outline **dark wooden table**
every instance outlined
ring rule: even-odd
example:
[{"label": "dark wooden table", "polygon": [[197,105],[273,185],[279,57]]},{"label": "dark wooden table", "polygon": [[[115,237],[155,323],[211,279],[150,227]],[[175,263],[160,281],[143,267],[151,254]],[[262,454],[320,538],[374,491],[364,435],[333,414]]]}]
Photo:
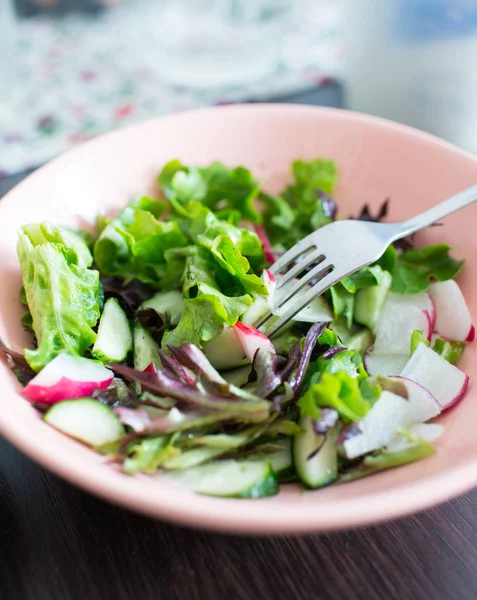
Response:
[{"label": "dark wooden table", "polygon": [[[169,599],[192,600],[269,600],[355,600],[476,600],[477,593],[477,491],[425,513],[383,525],[331,535],[273,538],[234,537],[188,530],[145,518],[107,504],[63,482],[29,460],[4,440],[0,440],[0,600],[164,600]],[[0,197],[24,176],[0,180]]]}]

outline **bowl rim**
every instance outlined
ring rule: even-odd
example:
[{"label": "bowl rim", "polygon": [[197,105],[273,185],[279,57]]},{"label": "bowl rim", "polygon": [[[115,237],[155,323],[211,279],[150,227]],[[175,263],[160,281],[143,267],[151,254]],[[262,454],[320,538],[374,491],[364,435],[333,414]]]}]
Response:
[{"label": "bowl rim", "polygon": [[[420,479],[374,495],[377,501],[370,504],[368,494],[353,500],[353,511],[349,512],[349,501],[339,500],[327,504],[326,515],[321,514],[314,502],[300,504],[299,510],[284,512],[282,505],[267,503],[264,511],[259,500],[252,502],[257,509],[251,510],[250,502],[203,497],[199,503],[190,502],[190,494],[155,495],[151,498],[140,494],[140,486],[126,485],[123,476],[119,477],[109,465],[104,465],[113,475],[104,477],[103,469],[95,469],[92,477],[86,466],[81,468],[82,459],[70,463],[55,448],[55,442],[38,444],[37,438],[26,435],[21,422],[6,411],[0,417],[0,433],[21,451],[45,468],[73,484],[110,502],[150,516],[178,524],[237,534],[297,534],[330,531],[372,524],[428,508],[466,492],[477,484],[477,456],[435,475],[424,476]],[[216,113],[227,113],[238,118],[244,113],[295,115],[312,118],[318,114],[352,122],[365,123],[439,146],[477,164],[477,157],[433,135],[388,120],[343,109],[287,104],[256,103],[245,105],[233,105],[209,107],[165,115],[130,125],[99,136],[72,149],[37,169],[6,194],[0,203],[0,212],[8,209],[17,192],[24,184],[59,168],[63,162],[68,163],[94,146],[109,143],[129,130],[139,130],[165,121],[188,119]]]}]

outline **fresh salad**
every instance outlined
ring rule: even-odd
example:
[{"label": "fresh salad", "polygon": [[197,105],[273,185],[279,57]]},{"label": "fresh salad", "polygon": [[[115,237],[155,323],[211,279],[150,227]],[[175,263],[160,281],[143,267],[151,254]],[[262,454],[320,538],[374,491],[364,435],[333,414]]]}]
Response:
[{"label": "fresh salad", "polygon": [[[333,193],[338,177],[335,162],[319,159],[292,163],[292,183],[278,196],[266,192],[248,169],[215,162],[207,167],[187,166],[175,159],[164,166],[158,177],[158,197],[137,196],[114,217],[98,216],[94,235],[48,222],[23,226],[19,232],[18,254],[23,280],[20,297],[25,309],[21,324],[32,333],[32,347],[19,354],[0,341],[0,350],[23,386],[23,395],[40,411],[45,422],[103,454],[128,474],[160,472],[197,493],[221,497],[256,498],[275,495],[283,482],[299,482],[306,488],[317,488],[336,482],[345,482],[427,457],[436,451],[433,441],[444,432],[441,424],[429,422],[464,397],[469,379],[455,364],[475,332],[465,300],[454,278],[464,263],[451,258],[447,244],[414,249],[411,240],[391,245],[379,261],[342,280],[301,312],[271,339],[256,328],[265,315],[277,312],[276,280],[268,269],[276,258],[306,235],[338,218]],[[375,216],[366,205],[356,219],[379,220],[386,216],[386,202]]]}]

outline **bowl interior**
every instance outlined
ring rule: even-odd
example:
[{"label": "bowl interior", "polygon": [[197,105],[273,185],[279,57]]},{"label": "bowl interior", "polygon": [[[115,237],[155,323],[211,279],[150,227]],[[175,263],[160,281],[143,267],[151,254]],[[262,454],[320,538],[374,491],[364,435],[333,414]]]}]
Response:
[{"label": "bowl interior", "polygon": [[[16,231],[21,224],[48,219],[73,226],[92,224],[97,213],[116,211],[138,193],[154,193],[154,180],[163,163],[173,158],[203,164],[216,160],[249,167],[269,191],[278,191],[289,178],[290,163],[297,158],[329,157],[337,161],[341,175],[336,195],[341,216],[355,215],[365,202],[375,208],[390,197],[390,220],[405,219],[477,181],[477,160],[453,147],[430,136],[388,122],[343,111],[295,106],[254,105],[203,110],[165,117],[103,136],[57,159],[25,180],[0,202],[0,336],[19,349],[28,341],[19,323],[21,308],[17,297],[21,279],[16,254]],[[438,443],[439,452],[432,458],[362,480],[307,493],[294,486],[287,486],[277,497],[258,501],[224,500],[195,496],[164,484],[159,477],[127,477],[109,465],[99,456],[44,424],[34,409],[19,395],[19,387],[4,363],[0,364],[0,431],[28,455],[58,474],[102,497],[148,514],[197,526],[241,532],[293,532],[332,529],[372,522],[429,506],[464,491],[477,483],[477,400],[475,388],[471,386],[464,401],[440,418],[447,430]],[[473,315],[477,315],[477,289],[470,284],[477,279],[477,253],[473,227],[477,214],[477,207],[471,207],[446,219],[444,227],[434,227],[418,235],[418,244],[445,242],[455,247],[455,255],[468,259],[459,280]],[[466,352],[461,365],[472,378],[477,372],[473,344]]]}]

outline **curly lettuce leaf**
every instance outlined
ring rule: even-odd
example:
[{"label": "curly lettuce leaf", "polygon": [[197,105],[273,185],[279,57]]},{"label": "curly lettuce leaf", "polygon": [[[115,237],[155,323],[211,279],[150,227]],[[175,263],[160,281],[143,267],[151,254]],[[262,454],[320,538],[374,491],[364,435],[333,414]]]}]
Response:
[{"label": "curly lettuce leaf", "polygon": [[40,224],[31,224],[23,226],[22,230],[27,235],[34,247],[46,244],[54,244],[57,249],[63,254],[68,263],[76,265],[79,267],[91,267],[93,258],[87,244],[83,238],[76,234],[73,230],[55,225],[49,222],[44,222]]},{"label": "curly lettuce leaf", "polygon": [[184,210],[187,217],[187,224],[181,219],[181,229],[187,232],[189,239],[197,246],[191,249],[190,254],[194,253],[197,248],[206,249],[213,269],[217,287],[229,295],[237,295],[241,293],[248,293],[252,295],[267,295],[267,290],[265,284],[254,272],[261,271],[264,263],[263,248],[256,234],[244,228],[237,227],[227,222],[219,220],[211,211],[197,202],[189,202]]},{"label": "curly lettuce leaf", "polygon": [[[373,404],[369,399],[369,383],[366,384],[366,397],[361,391],[361,382],[355,377],[350,376],[346,371],[339,371],[333,374],[325,372],[321,376],[319,382],[312,384],[305,393],[298,401],[298,405],[303,416],[308,416],[316,420],[320,420],[321,408],[334,408],[345,423],[361,421]],[[376,386],[376,394],[379,398],[379,386]]]},{"label": "curly lettuce leaf", "polygon": [[260,189],[259,183],[255,181],[250,171],[242,166],[230,169],[220,162],[215,162],[207,167],[185,166],[176,159],[165,165],[158,177],[158,183],[167,198],[174,199],[176,208],[178,204],[186,205],[190,200],[199,201],[205,206],[218,214],[220,218],[227,219],[233,214],[233,220],[237,221],[235,214],[244,219],[259,223],[261,222],[261,215],[254,206],[254,200],[258,196]]},{"label": "curly lettuce leaf", "polygon": [[176,248],[182,248],[187,245],[187,240],[176,222],[158,220],[164,209],[163,202],[144,197],[130,204],[105,227],[94,246],[94,258],[102,274],[121,277],[127,282],[134,279],[157,286],[161,285],[161,281],[169,272],[167,261],[167,253]]},{"label": "curly lettuce leaf", "polygon": [[230,296],[222,293],[214,275],[214,259],[205,248],[196,248],[196,252],[187,258],[184,276],[183,289],[184,303],[182,316],[176,328],[165,333],[163,340],[163,347],[170,345],[177,346],[184,342],[190,342],[202,348],[203,343],[217,337],[222,331],[224,324],[234,325],[242,314],[250,307],[253,301],[250,295]]},{"label": "curly lettuce leaf", "polygon": [[465,261],[458,261],[449,256],[450,247],[445,244],[438,244],[424,248],[407,250],[397,257],[396,265],[393,274],[393,278],[391,290],[396,293],[415,294],[427,290],[432,280],[442,281],[453,279],[460,271]]},{"label": "curly lettuce leaf", "polygon": [[[337,167],[333,161],[317,159],[310,161],[297,160],[292,165],[293,183],[287,187],[279,197],[262,195],[261,200],[266,205],[263,221],[266,231],[273,243],[288,248],[313,231],[331,222],[333,217],[329,210],[330,199],[328,195],[332,193],[337,180]],[[288,204],[292,212],[288,211],[284,203]]]},{"label": "curly lettuce leaf", "polygon": [[[96,334],[92,327],[96,325],[100,312],[99,273],[95,270],[88,269],[85,265],[93,261],[85,242],[67,230],[38,226],[26,226],[20,230],[17,250],[21,267],[26,299],[32,318],[32,326],[39,346],[34,350],[25,350],[25,356],[30,366],[36,371],[40,370],[57,355],[63,352],[81,356],[96,339]],[[56,242],[47,242],[45,232],[54,231]]]}]

